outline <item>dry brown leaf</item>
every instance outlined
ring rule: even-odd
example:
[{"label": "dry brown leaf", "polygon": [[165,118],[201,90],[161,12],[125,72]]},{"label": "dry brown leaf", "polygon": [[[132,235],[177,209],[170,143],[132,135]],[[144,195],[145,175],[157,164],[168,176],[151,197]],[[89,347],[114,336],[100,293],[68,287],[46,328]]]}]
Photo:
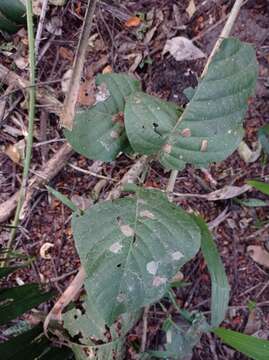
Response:
[{"label": "dry brown leaf", "polygon": [[261,155],[262,147],[260,143],[256,144],[256,150],[251,150],[249,146],[243,141],[241,141],[237,150],[241,158],[247,163],[252,163],[256,161],[260,156]]},{"label": "dry brown leaf", "polygon": [[126,24],[123,24],[127,27],[136,27],[140,25],[141,23],[141,19],[139,17],[135,16],[134,16],[130,18],[124,23]]},{"label": "dry brown leaf", "polygon": [[163,55],[168,52],[178,61],[188,60],[192,60],[205,57],[206,55],[197,47],[192,43],[192,41],[182,36],[178,36],[168,40],[167,41],[165,45],[162,53]]},{"label": "dry brown leaf", "polygon": [[111,65],[107,65],[102,71],[102,74],[105,74],[112,73],[113,70]]},{"label": "dry brown leaf", "polygon": [[269,252],[265,250],[262,246],[261,246],[252,245],[247,247],[247,251],[250,256],[254,261],[260,265],[264,266],[268,268],[269,268]]},{"label": "dry brown leaf", "polygon": [[52,258],[50,254],[48,253],[49,249],[54,247],[54,244],[47,242],[43,244],[40,249],[40,254],[41,258],[45,259],[47,260]]},{"label": "dry brown leaf", "polygon": [[196,6],[194,0],[190,0],[188,7],[186,9],[187,14],[188,13],[190,19],[193,16],[196,10]]},{"label": "dry brown leaf", "polygon": [[59,50],[59,54],[61,57],[62,58],[69,61],[70,62],[74,61],[73,60],[74,55],[72,51],[69,49],[64,47],[60,47]]},{"label": "dry brown leaf", "polygon": [[95,90],[96,88],[95,84],[95,80],[87,80],[81,84],[79,90],[78,99],[78,103],[83,106],[91,106],[95,104],[96,100]]},{"label": "dry brown leaf", "polygon": [[206,194],[205,198],[210,201],[215,201],[219,200],[230,199],[238,196],[242,194],[251,189],[251,186],[247,185],[244,185],[240,187],[236,186],[231,186],[227,185],[229,186],[225,186],[221,189],[215,191],[208,194]]},{"label": "dry brown leaf", "polygon": [[182,197],[184,198],[193,197],[202,198],[211,201],[230,199],[238,196],[246,192],[251,189],[251,186],[246,184],[240,187],[236,186],[231,186],[227,185],[222,188],[207,194],[203,194],[183,193],[173,193],[174,196]]},{"label": "dry brown leaf", "polygon": [[19,164],[21,160],[22,159],[24,158],[25,142],[25,140],[23,139],[21,140],[15,144],[11,144],[6,147],[5,152],[5,153],[14,163]]}]

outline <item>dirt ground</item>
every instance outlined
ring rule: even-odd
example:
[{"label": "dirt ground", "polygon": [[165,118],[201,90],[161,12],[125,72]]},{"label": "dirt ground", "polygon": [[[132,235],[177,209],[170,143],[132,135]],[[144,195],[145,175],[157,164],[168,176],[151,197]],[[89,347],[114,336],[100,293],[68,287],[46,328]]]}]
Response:
[{"label": "dirt ground", "polygon": [[[84,69],[85,80],[91,80],[96,73],[100,72],[109,64],[115,72],[131,72],[142,81],[143,87],[147,92],[183,105],[188,101],[182,91],[189,86],[195,86],[206,60],[177,62],[170,54],[162,55],[166,39],[181,35],[196,40],[195,44],[209,56],[234,1],[217,0],[195,1],[196,9],[191,18],[186,11],[189,1],[157,0],[119,1],[103,1],[97,8],[87,60]],[[249,245],[259,245],[268,246],[268,207],[244,208],[231,199],[212,202],[201,199],[187,198],[174,201],[186,209],[198,212],[209,222],[213,220],[226,208],[226,218],[213,231],[221,255],[225,265],[231,287],[230,308],[223,326],[243,332],[249,320],[248,302],[256,301],[258,310],[252,333],[259,332],[262,337],[269,338],[269,281],[268,270],[253,261],[246,250]],[[36,258],[31,270],[23,270],[15,274],[25,281],[49,282],[49,286],[61,293],[74,275],[74,270],[79,268],[79,260],[75,249],[70,226],[70,211],[43,188],[33,201],[16,239],[15,247]],[[248,0],[241,11],[232,35],[252,44],[256,49],[259,66],[259,75],[256,94],[250,101],[245,123],[246,132],[245,140],[252,148],[256,144],[258,127],[269,122],[269,38],[268,34],[269,18],[269,3],[265,0]],[[42,38],[40,56],[38,63],[38,82],[47,82],[57,98],[63,102],[62,82],[63,76],[72,64],[83,18],[86,0],[67,1],[66,7],[50,7],[48,18],[53,16],[60,19],[59,36],[45,30]],[[227,185],[243,185],[246,179],[258,178],[269,181],[269,164],[261,158],[247,165],[236,152],[224,162],[210,166],[209,171],[215,181],[211,181],[206,174],[189,166],[179,174],[175,187],[175,192],[185,193],[207,193]],[[80,200],[94,199],[96,192],[101,200],[114,184],[76,170],[72,165],[87,170],[93,162],[76,154],[71,159],[50,185],[71,198],[80,196]],[[203,258],[199,255],[183,268],[184,280],[191,285],[177,290],[178,303],[189,310],[197,310],[208,313],[210,306],[210,279]],[[55,153],[62,143],[63,137],[58,118],[38,107],[35,129],[35,142],[54,141],[34,148],[31,171],[37,171],[42,163]],[[5,201],[19,188],[22,168],[20,164],[14,163],[3,150],[0,154],[0,202]],[[218,339],[205,335],[193,353],[192,360],[245,359],[247,358],[221,344]],[[8,57],[0,46],[0,62],[27,79],[27,70],[15,65],[13,59],[26,57],[25,31],[7,39],[0,36],[0,44],[9,43],[16,44]],[[21,121],[26,125],[27,120],[23,92],[9,98],[8,105],[11,110],[5,124],[20,129]],[[163,337],[161,327],[163,318],[153,306],[149,313],[147,348],[158,349]],[[99,174],[119,180],[134,161],[122,154],[116,161],[103,165],[96,170]],[[165,189],[169,176],[158,163],[152,163],[145,182],[149,186]],[[141,322],[128,335],[128,359],[133,359],[134,347],[141,342]],[[22,132],[0,131],[0,141],[1,147],[16,143],[23,138]],[[125,22],[135,13],[145,17],[147,25],[136,28],[124,26]],[[51,259],[42,259],[40,252],[41,245],[52,242]],[[266,200],[265,196],[253,190],[241,196],[242,199],[253,197]],[[8,228],[1,227],[0,246],[4,246],[8,238]],[[11,275],[9,282],[15,281]]]}]

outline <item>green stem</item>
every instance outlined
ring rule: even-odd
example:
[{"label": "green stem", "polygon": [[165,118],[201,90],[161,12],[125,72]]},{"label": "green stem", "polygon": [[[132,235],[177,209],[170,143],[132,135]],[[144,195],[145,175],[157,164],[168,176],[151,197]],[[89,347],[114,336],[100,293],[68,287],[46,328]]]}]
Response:
[{"label": "green stem", "polygon": [[12,225],[13,226],[7,246],[7,250],[10,249],[15,238],[18,224],[19,223],[21,210],[24,202],[30,166],[32,154],[33,138],[33,134],[35,111],[35,107],[36,89],[34,85],[35,83],[35,49],[34,45],[35,43],[34,32],[33,17],[32,4],[32,0],[27,0],[26,4],[27,24],[28,35],[29,51],[30,78],[30,86],[28,90],[29,98],[28,123],[28,130],[26,138],[26,149],[23,172],[22,177],[22,181],[18,199],[18,201],[14,219]]}]

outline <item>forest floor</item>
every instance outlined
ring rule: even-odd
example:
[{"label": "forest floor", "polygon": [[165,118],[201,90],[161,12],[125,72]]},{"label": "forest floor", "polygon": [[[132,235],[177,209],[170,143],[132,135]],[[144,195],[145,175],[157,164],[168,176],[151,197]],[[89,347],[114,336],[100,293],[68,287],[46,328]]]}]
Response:
[{"label": "forest floor", "polygon": [[[81,91],[79,103],[85,106],[91,102],[91,79],[110,65],[114,72],[130,72],[140,79],[146,92],[182,105],[188,101],[182,91],[188,87],[196,85],[206,60],[176,61],[171,55],[162,53],[166,40],[181,35],[195,40],[195,44],[208,56],[220,33],[233,1],[204,1],[196,0],[193,14],[187,12],[189,1],[157,0],[117,1],[104,1],[97,7],[87,59],[84,68],[85,87]],[[253,261],[247,251],[248,245],[260,245],[269,248],[268,226],[269,220],[268,207],[245,207],[232,200],[209,201],[197,198],[174,198],[175,203],[190,211],[199,212],[207,222],[213,221],[226,209],[223,221],[212,230],[227,272],[231,288],[230,308],[223,326],[240,331],[247,329],[250,334],[259,332],[264,339],[269,337],[269,269]],[[79,260],[75,248],[70,225],[70,211],[43,188],[33,200],[13,247],[37,258],[30,269],[20,271],[9,277],[9,283],[15,282],[18,277],[25,282],[46,282],[61,294],[79,266]],[[46,17],[46,25],[43,32],[38,61],[38,82],[46,82],[59,102],[64,100],[63,78],[72,65],[85,10],[86,0],[67,1],[64,7],[50,7]],[[250,43],[255,47],[259,64],[259,75],[256,94],[249,102],[249,108],[245,122],[245,141],[252,149],[256,146],[258,129],[269,121],[269,6],[267,0],[249,1],[245,3],[236,22],[232,35]],[[247,164],[236,152],[225,161],[210,166],[208,170],[211,176],[190,166],[180,172],[175,184],[175,192],[205,194],[228,185],[243,185],[247,179],[259,179],[269,182],[269,164],[262,154],[256,161]],[[27,115],[24,92],[18,92],[7,100],[8,115],[1,125],[0,143],[3,150],[0,154],[0,203],[6,201],[20,186],[22,166],[7,155],[6,148],[23,140],[23,130],[27,125]],[[115,183],[87,174],[92,161],[75,153],[63,169],[49,184],[71,198],[89,203],[97,196],[102,200]],[[209,311],[210,301],[210,278],[203,258],[199,255],[183,268],[184,280],[190,285],[177,290],[177,299],[180,305],[190,310]],[[35,142],[31,169],[34,173],[56,152],[64,141],[58,118],[40,106],[37,110],[35,126]],[[0,37],[0,63],[27,79],[27,38],[25,29],[10,38]],[[244,360],[244,356],[223,345],[213,336],[204,335],[194,350],[192,359],[229,359]],[[95,170],[98,174],[119,181],[134,161],[125,155],[120,155],[116,161],[102,165]],[[148,319],[147,348],[157,349],[162,340],[161,326],[164,316],[152,306]],[[165,189],[170,175],[158,163],[151,163],[145,182],[147,186]],[[128,359],[133,359],[134,345],[141,342],[142,324],[140,321],[128,336]],[[50,259],[43,259],[39,251],[44,243],[51,243]],[[261,193],[253,190],[240,196],[240,199],[256,198],[267,200]],[[128,26],[126,22],[134,15],[138,15],[143,19],[138,27]],[[4,246],[8,240],[9,228],[1,227],[0,246]],[[249,309],[249,302],[257,303],[254,316]]]}]

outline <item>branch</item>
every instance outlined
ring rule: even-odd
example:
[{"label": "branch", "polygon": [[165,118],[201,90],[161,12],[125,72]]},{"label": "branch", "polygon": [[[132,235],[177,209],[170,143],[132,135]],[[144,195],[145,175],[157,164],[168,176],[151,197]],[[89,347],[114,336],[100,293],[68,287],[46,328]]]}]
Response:
[{"label": "branch", "polygon": [[96,6],[97,0],[89,0],[85,17],[81,34],[73,66],[72,77],[71,75],[70,83],[66,98],[65,98],[63,110],[61,116],[61,120],[62,126],[70,130],[72,130],[76,104],[79,91],[81,77],[85,60],[86,52],[88,45],[88,41],[91,30],[94,12]]}]

